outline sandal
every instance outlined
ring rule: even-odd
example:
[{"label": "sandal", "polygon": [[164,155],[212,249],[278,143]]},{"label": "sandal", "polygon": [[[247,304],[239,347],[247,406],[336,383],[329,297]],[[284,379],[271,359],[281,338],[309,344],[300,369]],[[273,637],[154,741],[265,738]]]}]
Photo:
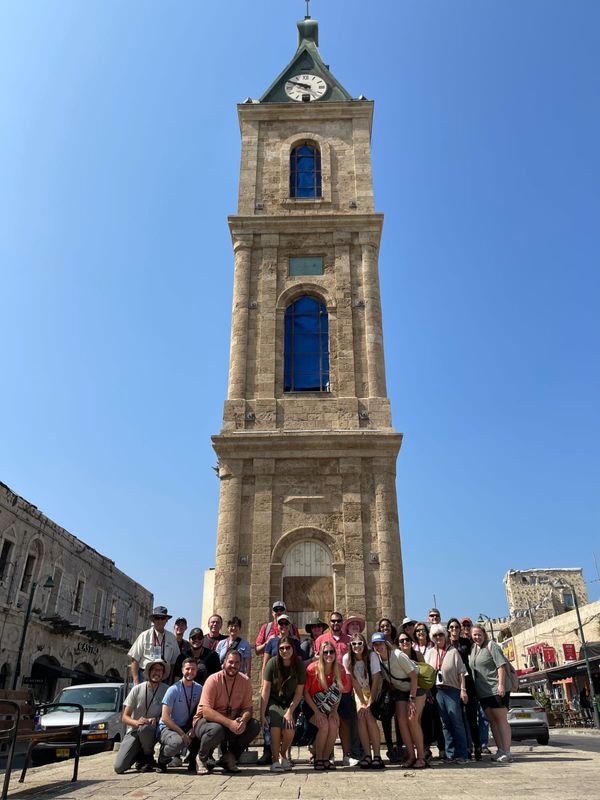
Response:
[{"label": "sandal", "polygon": [[413,765],[413,769],[425,769],[427,766],[426,760],[420,758],[415,761]]},{"label": "sandal", "polygon": [[327,769],[326,764],[330,762],[320,759],[314,761],[314,769],[317,771],[323,771]]},{"label": "sandal", "polygon": [[368,769],[372,767],[372,760],[371,756],[367,755],[365,755],[359,762],[357,766],[362,769]]},{"label": "sandal", "polygon": [[385,764],[381,756],[374,756],[371,763],[370,768],[373,769],[385,769]]},{"label": "sandal", "polygon": [[327,759],[323,761],[325,770],[334,770],[337,768],[335,764],[336,763],[329,759]]},{"label": "sandal", "polygon": [[409,758],[407,759],[401,763],[401,768],[404,769],[409,769],[413,768],[417,760],[417,759],[413,758]]}]

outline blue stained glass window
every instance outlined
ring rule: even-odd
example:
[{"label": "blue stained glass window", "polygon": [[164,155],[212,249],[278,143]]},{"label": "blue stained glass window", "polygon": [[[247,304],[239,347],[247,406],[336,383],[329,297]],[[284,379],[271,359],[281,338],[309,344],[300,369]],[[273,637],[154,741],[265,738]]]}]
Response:
[{"label": "blue stained glass window", "polygon": [[317,144],[306,142],[292,149],[290,157],[290,196],[300,198],[321,197],[321,156]]},{"label": "blue stained glass window", "polygon": [[303,295],[287,307],[285,316],[284,351],[284,391],[329,391],[328,317],[326,307],[315,298]]}]

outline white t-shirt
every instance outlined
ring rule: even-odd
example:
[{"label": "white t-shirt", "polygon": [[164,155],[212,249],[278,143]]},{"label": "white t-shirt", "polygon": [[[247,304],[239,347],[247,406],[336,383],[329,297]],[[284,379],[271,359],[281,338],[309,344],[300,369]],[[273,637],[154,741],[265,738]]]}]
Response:
[{"label": "white t-shirt", "polygon": [[[365,667],[365,661],[356,661],[354,667],[354,677],[362,689],[369,688],[369,683],[367,671]],[[380,672],[381,668],[379,659],[374,652],[370,652],[369,656],[371,673],[372,676]],[[350,654],[348,653],[343,656],[343,665],[347,673],[352,676],[351,669]]]},{"label": "white t-shirt", "polygon": [[381,661],[383,677],[388,680],[393,687],[401,691],[410,691],[410,677],[417,669],[413,661],[401,651],[396,648],[389,652],[389,662]]}]

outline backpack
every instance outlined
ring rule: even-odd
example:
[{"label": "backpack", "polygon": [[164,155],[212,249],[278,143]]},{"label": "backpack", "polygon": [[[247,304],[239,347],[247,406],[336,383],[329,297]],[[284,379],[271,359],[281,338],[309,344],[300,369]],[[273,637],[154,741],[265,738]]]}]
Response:
[{"label": "backpack", "polygon": [[[506,676],[506,682],[505,691],[516,692],[519,690],[519,679],[515,669],[511,663],[505,657],[500,648],[499,648],[504,661]],[[488,642],[488,650],[491,655],[491,648],[492,642]]]}]

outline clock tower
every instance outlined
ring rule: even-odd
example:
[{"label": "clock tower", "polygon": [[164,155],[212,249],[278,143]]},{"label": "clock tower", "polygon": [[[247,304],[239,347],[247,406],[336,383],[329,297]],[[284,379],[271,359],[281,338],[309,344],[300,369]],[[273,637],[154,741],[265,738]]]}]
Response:
[{"label": "clock tower", "polygon": [[212,438],[219,465],[220,491],[214,609],[226,619],[238,613],[250,640],[269,616],[272,603],[281,598],[300,628],[309,617],[337,610],[366,616],[370,630],[384,614],[396,622],[404,615],[404,594],[394,469],[403,436],[393,430],[386,388],[377,256],[384,216],[374,211],[370,149],[373,101],[352,97],[333,75],[318,51],[318,22],[308,16],[298,23],[298,47],[291,61],[258,101],[249,99],[238,106],[242,151],[237,214],[229,218],[234,255],[234,280],[229,377],[221,432]]}]

